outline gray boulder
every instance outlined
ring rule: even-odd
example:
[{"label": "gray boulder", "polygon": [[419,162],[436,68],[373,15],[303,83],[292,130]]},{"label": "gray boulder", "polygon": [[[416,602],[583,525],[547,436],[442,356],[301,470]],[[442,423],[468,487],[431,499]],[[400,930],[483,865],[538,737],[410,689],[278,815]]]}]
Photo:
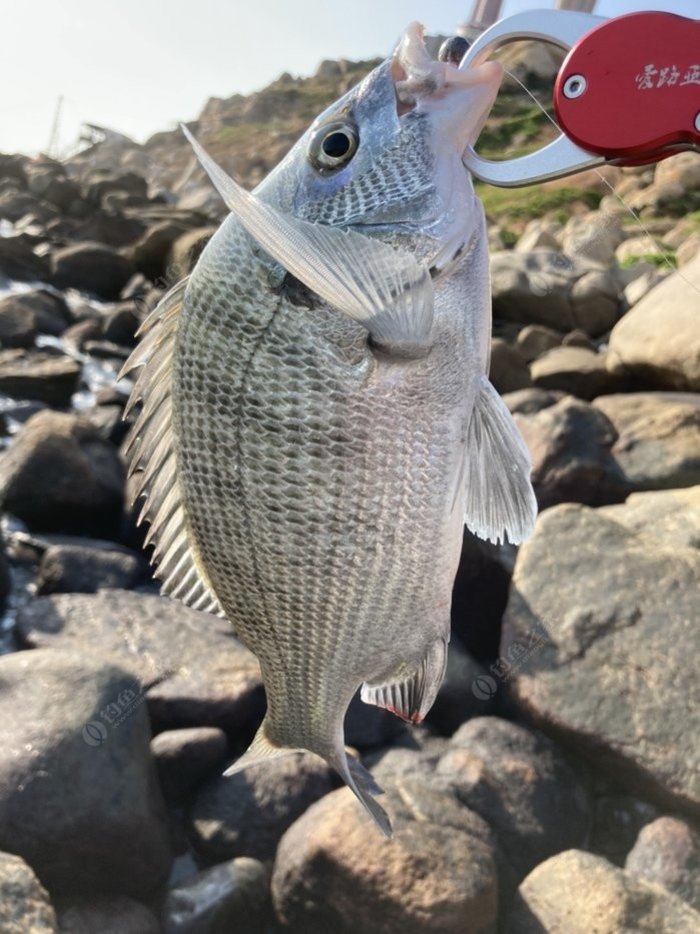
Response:
[{"label": "gray boulder", "polygon": [[532,538],[520,548],[505,616],[501,654],[507,657],[512,645],[525,643],[533,632],[544,633],[540,645],[523,659],[510,682],[516,702],[547,731],[559,737],[602,769],[609,769],[630,793],[696,814],[700,809],[700,762],[694,738],[699,731],[700,688],[691,663],[697,654],[697,583],[700,576],[700,555],[695,548],[673,547],[646,534],[637,534],[595,511],[576,505],[562,505],[540,515]]},{"label": "gray boulder", "polygon": [[498,900],[495,844],[486,822],[455,799],[451,791],[417,779],[399,778],[383,782],[386,793],[381,802],[392,818],[395,836],[390,841],[379,836],[351,791],[344,787],[322,798],[291,826],[280,842],[272,876],[272,892],[275,911],[285,929],[305,934],[354,934],[359,930],[398,934],[493,934],[496,929]]},{"label": "gray boulder", "polygon": [[200,789],[190,813],[190,837],[197,852],[211,864],[238,856],[250,856],[264,861],[273,859],[279,840],[290,825],[313,803],[331,791],[335,783],[329,769],[323,761],[314,755],[301,753],[263,762],[229,777],[219,776]]},{"label": "gray boulder", "polygon": [[599,397],[593,405],[610,420],[617,434],[612,453],[632,489],[646,490],[684,487],[700,483],[700,393],[643,392]]},{"label": "gray boulder", "polygon": [[627,857],[625,868],[632,875],[658,885],[681,898],[697,911],[700,911],[700,832],[688,823],[675,817],[662,817],[643,827],[633,847]]},{"label": "gray boulder", "polygon": [[89,653],[51,650],[14,653],[0,659],[0,847],[23,856],[52,891],[116,891],[136,895],[149,894],[165,880],[172,859],[163,803],[157,785],[149,747],[150,729],[140,685],[130,674],[100,656],[92,646]]},{"label": "gray boulder", "polygon": [[532,481],[540,508],[544,509],[561,502],[580,502],[589,505],[599,505],[619,502],[630,492],[630,485],[611,451],[617,436],[614,427],[602,412],[581,400],[567,396],[536,411],[516,411],[515,419],[530,452],[532,460]]},{"label": "gray boulder", "polygon": [[65,408],[70,407],[72,396],[78,389],[81,373],[80,364],[69,356],[32,350],[14,349],[0,350],[0,393],[6,394],[14,398],[38,400],[54,407]]},{"label": "gray boulder", "polygon": [[700,312],[700,255],[641,298],[617,324],[610,335],[608,364],[613,372],[631,375],[655,387],[683,391],[700,391],[700,328],[698,324]]},{"label": "gray boulder", "polygon": [[591,400],[600,395],[617,391],[624,388],[621,378],[613,374],[606,368],[605,355],[596,352],[584,347],[567,345],[553,348],[543,354],[531,364],[530,369],[533,384],[539,388],[564,391],[582,399]]},{"label": "gray boulder", "polygon": [[236,640],[229,622],[191,609],[167,598],[126,591],[102,591],[96,595],[66,594],[40,598],[19,610],[16,621],[16,634],[21,644],[30,647],[63,647],[76,650],[89,645],[116,658],[137,676],[147,690],[147,702],[156,731],[202,726],[217,726],[244,740],[251,737],[264,711],[264,696],[259,666],[255,657]]},{"label": "gray boulder", "polygon": [[644,934],[695,934],[700,927],[700,915],[678,898],[659,887],[637,879],[598,856],[578,850],[570,850],[555,856],[538,866],[519,887],[520,902],[505,927],[506,934],[589,934]]},{"label": "gray boulder", "polygon": [[38,880],[32,870],[21,857],[8,853],[0,853],[0,930],[5,934],[55,934],[58,930],[56,916],[47,893]]},{"label": "gray boulder", "polygon": [[[437,766],[437,773],[449,779],[460,801],[484,818],[496,834],[504,866],[504,881],[507,887],[516,886],[531,869],[548,857],[564,849],[584,845],[587,836],[592,810],[587,790],[561,750],[548,738],[537,732],[495,717],[479,717],[466,723],[455,733]],[[514,661],[498,660],[512,671],[521,655],[514,655]],[[529,650],[522,645],[523,654]]]},{"label": "gray boulder", "polygon": [[24,521],[31,529],[112,537],[118,534],[122,519],[124,471],[116,449],[101,438],[95,428],[86,420],[77,416],[46,411],[32,416],[14,438],[10,447],[0,458],[0,496],[3,508]]},{"label": "gray boulder", "polygon": [[228,739],[223,731],[215,727],[193,727],[175,730],[168,730],[155,736],[151,743],[151,749],[154,756],[162,790],[167,800],[178,803],[187,798],[195,787],[200,784],[216,770],[222,771],[228,752]]},{"label": "gray boulder", "polygon": [[162,917],[164,934],[233,934],[259,934],[267,930],[271,917],[269,886],[269,870],[256,860],[242,857],[204,871],[178,884],[169,891],[163,907]]}]

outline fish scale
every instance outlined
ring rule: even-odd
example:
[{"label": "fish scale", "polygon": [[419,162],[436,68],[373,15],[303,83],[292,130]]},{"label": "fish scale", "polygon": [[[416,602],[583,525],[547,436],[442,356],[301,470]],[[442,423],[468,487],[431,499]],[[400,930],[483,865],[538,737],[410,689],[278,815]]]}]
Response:
[{"label": "fish scale", "polygon": [[[172,289],[143,325],[143,339],[124,369],[141,369],[129,407],[142,403],[129,444],[132,474],[142,473],[138,486],[164,592],[228,618],[242,641],[258,655],[267,695],[267,713],[249,749],[226,773],[299,748],[318,754],[337,770],[385,835],[392,830],[371,775],[344,750],[343,720],[354,693],[415,723],[426,715],[445,675],[452,584],[460,556],[464,521],[483,538],[520,542],[532,528],[535,512],[528,455],[508,411],[486,378],[491,327],[485,218],[462,162],[464,148],[483,122],[500,83],[501,67],[489,62],[465,72],[453,64],[431,62],[414,23],[392,57],[323,114],[255,193],[246,193],[217,166],[190,135],[195,151],[232,212],[205,248],[189,280]],[[332,157],[322,148],[330,136]]]}]

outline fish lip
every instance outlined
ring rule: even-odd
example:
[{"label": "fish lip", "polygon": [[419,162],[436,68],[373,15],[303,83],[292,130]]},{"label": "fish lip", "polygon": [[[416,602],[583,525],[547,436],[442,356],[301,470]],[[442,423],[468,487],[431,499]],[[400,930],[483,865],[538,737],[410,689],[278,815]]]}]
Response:
[{"label": "fish lip", "polygon": [[496,96],[503,75],[503,67],[498,62],[488,61],[478,65],[465,65],[464,61],[458,65],[451,62],[434,61],[430,56],[424,42],[425,29],[419,22],[412,22],[407,28],[398,43],[391,59],[391,74],[394,82],[400,116],[409,111],[426,98],[443,96],[451,90],[465,90],[486,85]]}]

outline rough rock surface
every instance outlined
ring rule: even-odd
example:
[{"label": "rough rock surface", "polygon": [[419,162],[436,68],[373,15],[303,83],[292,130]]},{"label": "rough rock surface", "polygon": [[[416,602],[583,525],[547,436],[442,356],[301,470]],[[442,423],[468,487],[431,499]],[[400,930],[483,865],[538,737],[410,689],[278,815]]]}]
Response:
[{"label": "rough rock surface", "polygon": [[18,853],[32,866],[43,883],[53,890],[94,892],[115,890],[133,895],[148,894],[165,880],[172,857],[164,811],[149,750],[150,728],[140,686],[129,673],[84,648],[76,653],[51,650],[13,653],[0,659],[0,848]]},{"label": "rough rock surface", "polygon": [[223,731],[215,727],[193,727],[176,730],[168,730],[155,736],[150,744],[155,760],[161,787],[167,800],[178,802],[187,797],[193,789],[212,773],[222,769],[228,753],[228,739]]},{"label": "rough rock surface", "polygon": [[[516,642],[523,643],[534,630],[544,634],[540,647],[525,658],[511,681],[516,700],[545,730],[556,734],[603,768],[607,768],[634,793],[693,812],[700,811],[699,751],[694,739],[699,730],[700,688],[690,660],[697,655],[697,583],[700,573],[700,555],[697,550],[654,541],[653,534],[637,534],[595,511],[576,505],[562,505],[539,516],[533,537],[519,551],[505,620],[501,654],[506,656]],[[566,581],[566,601],[562,600],[562,581]]]},{"label": "rough rock surface", "polygon": [[621,388],[621,379],[606,368],[605,355],[594,352],[584,347],[570,346],[553,347],[532,363],[530,369],[533,384],[539,388],[561,390],[582,399],[589,400],[606,393],[617,391]]},{"label": "rough rock surface", "polygon": [[[460,801],[484,818],[496,834],[503,858],[510,872],[510,882],[518,882],[537,864],[555,853],[584,843],[591,818],[591,805],[586,787],[560,749],[548,738],[537,732],[496,717],[478,717],[464,724],[451,739],[437,766],[437,773],[450,780]],[[529,649],[524,643],[511,662],[500,660],[510,671],[517,670],[518,661]]]},{"label": "rough rock surface", "polygon": [[561,502],[580,502],[589,505],[599,505],[617,502],[625,498],[631,488],[622,470],[612,454],[612,449],[617,436],[613,425],[601,412],[584,401],[566,396],[553,404],[533,412],[515,412],[515,419],[532,457],[532,481],[541,510]]},{"label": "rough rock surface", "polygon": [[644,826],[627,858],[625,868],[631,874],[661,886],[690,904],[696,911],[700,911],[700,831],[686,822],[674,817],[662,817]]},{"label": "rough rock surface", "polygon": [[598,513],[607,517],[636,533],[650,535],[656,542],[675,547],[700,548],[700,485],[685,489],[656,491],[632,494],[623,504],[604,507]]},{"label": "rough rock surface", "polygon": [[268,929],[271,914],[269,888],[269,872],[258,860],[242,857],[209,869],[176,885],[167,895],[162,914],[164,934],[261,934]]},{"label": "rough rock surface", "polygon": [[18,433],[8,451],[0,456],[0,496],[3,508],[20,518],[32,529],[111,537],[117,534],[122,520],[124,476],[123,466],[114,447],[103,440],[89,422],[78,416],[46,411],[34,415]]},{"label": "rough rock surface", "polygon": [[603,934],[695,934],[700,927],[700,915],[678,898],[658,887],[637,879],[598,856],[578,850],[569,850],[551,858],[537,867],[520,886],[520,903],[506,924],[506,934]]},{"label": "rough rock surface", "polygon": [[150,576],[146,562],[142,556],[123,548],[116,547],[109,549],[62,544],[48,547],[41,560],[36,585],[36,592],[40,595],[61,592],[72,592],[93,593],[103,589],[129,589]]},{"label": "rough rock surface", "polygon": [[697,324],[700,311],[700,255],[640,300],[617,324],[610,335],[608,363],[613,372],[632,375],[658,387],[684,391],[700,391],[700,329]]},{"label": "rough rock surface", "polygon": [[162,930],[157,918],[150,909],[140,902],[123,895],[92,895],[77,899],[71,899],[66,903],[59,906],[58,915],[60,934],[161,934]]},{"label": "rough rock surface", "polygon": [[136,674],[147,689],[148,707],[157,730],[194,726],[217,726],[243,737],[253,732],[264,709],[264,698],[258,662],[235,638],[229,622],[188,608],[177,602],[158,596],[115,590],[92,595],[57,595],[36,600],[18,612],[16,633],[23,644],[31,647],[56,646],[78,649],[88,644],[115,657]]},{"label": "rough rock surface", "polygon": [[29,866],[19,856],[2,852],[0,856],[0,930],[5,934],[54,934],[58,930],[56,916],[48,895]]},{"label": "rough rock surface", "polygon": [[335,783],[329,769],[321,759],[308,753],[291,755],[260,763],[230,777],[222,776],[215,778],[200,790],[190,812],[190,837],[197,852],[211,864],[238,856],[250,856],[264,861],[273,859],[279,840],[290,825],[313,803],[331,791]]},{"label": "rough rock surface", "polygon": [[631,486],[638,490],[686,487],[700,482],[700,394],[660,392],[640,392],[599,397],[593,405],[613,423],[618,436],[612,448],[612,453]]},{"label": "rough rock surface", "polygon": [[80,365],[70,357],[32,350],[9,349],[0,351],[0,392],[19,399],[34,399],[56,407],[68,407],[79,385],[81,370]]},{"label": "rough rock surface", "polygon": [[498,899],[494,844],[488,827],[482,819],[455,800],[450,791],[416,779],[399,778],[382,781],[386,792],[381,801],[393,820],[394,837],[389,841],[374,834],[364,811],[348,788],[336,790],[311,807],[285,834],[279,846],[272,879],[273,902],[278,916],[289,930],[305,934],[353,934],[358,930],[381,931],[385,934],[476,934],[495,931]]}]

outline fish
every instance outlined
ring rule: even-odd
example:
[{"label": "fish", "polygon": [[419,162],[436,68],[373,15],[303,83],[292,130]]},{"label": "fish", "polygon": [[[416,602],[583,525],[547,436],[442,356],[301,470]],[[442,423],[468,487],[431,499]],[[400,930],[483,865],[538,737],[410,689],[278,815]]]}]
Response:
[{"label": "fish", "polygon": [[123,370],[135,380],[127,411],[139,410],[126,452],[162,591],[190,606],[228,618],[240,640],[258,656],[267,698],[267,712],[249,748],[225,774],[298,750],[312,751],[336,770],[386,837],[393,831],[372,775],[344,746],[344,717],[354,695],[416,724],[428,713],[444,677],[450,632],[450,603],[465,527],[488,541],[520,543],[531,533],[536,513],[528,453],[506,406],[488,379],[491,320],[487,240],[484,213],[461,157],[476,139],[499,90],[503,70],[495,61],[464,69],[453,61],[434,61],[426,50],[423,27],[413,22],[385,61],[317,118],[288,154],[253,192],[246,191],[214,162],[185,126],[183,130],[230,212],[206,247],[189,277],[174,287],[145,319],[137,346]]}]

